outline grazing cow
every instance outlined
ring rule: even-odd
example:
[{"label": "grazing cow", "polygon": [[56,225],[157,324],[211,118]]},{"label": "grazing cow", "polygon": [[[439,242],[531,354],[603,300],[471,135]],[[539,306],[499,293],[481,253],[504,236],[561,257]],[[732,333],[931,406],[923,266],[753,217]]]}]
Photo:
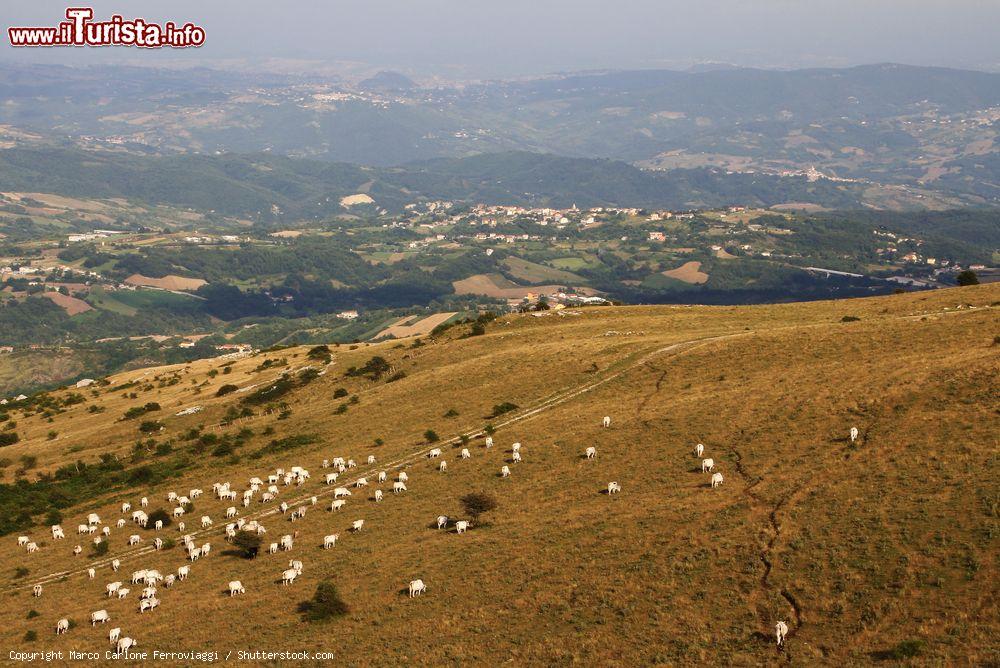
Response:
[{"label": "grazing cow", "polygon": [[611,420],[610,416],[605,416],[603,419],[602,424],[604,428],[608,428],[611,424]]},{"label": "grazing cow", "polygon": [[73,550],[74,557],[82,553],[82,548],[80,545],[76,545]]},{"label": "grazing cow", "polygon": [[140,598],[145,599],[155,598],[157,591],[156,587],[148,586],[143,589]]},{"label": "grazing cow", "polygon": [[286,502],[282,502],[279,506],[279,511],[283,514],[287,512],[289,506]]},{"label": "grazing cow", "polygon": [[106,591],[109,598],[113,596],[121,587],[122,583],[119,581],[113,582],[106,585]]},{"label": "grazing cow", "polygon": [[460,456],[461,459],[467,459],[471,458],[471,454],[469,450],[467,448],[463,448],[461,451]]},{"label": "grazing cow", "polygon": [[33,586],[33,596],[35,597],[39,597],[41,596],[43,592],[43,588],[41,584],[37,584]]},{"label": "grazing cow", "polygon": [[487,449],[492,448],[494,443],[493,440],[492,436],[487,436],[485,440],[485,446]]},{"label": "grazing cow", "polygon": [[158,537],[154,539],[154,549],[157,550],[161,550],[163,546],[163,541],[162,539]]},{"label": "grazing cow", "polygon": [[346,505],[346,501],[341,499],[342,500],[336,500],[332,502],[331,507],[331,511],[338,511]]},{"label": "grazing cow", "polygon": [[507,465],[503,465],[501,469],[501,476],[504,478],[510,477],[511,473],[509,468]]},{"label": "grazing cow", "polygon": [[337,481],[338,477],[338,473],[328,473],[325,477],[325,483],[328,485],[332,484]]},{"label": "grazing cow", "polygon": [[208,516],[201,516],[201,527],[206,528],[211,527],[213,523],[212,519]]},{"label": "grazing cow", "polygon": [[428,458],[436,458],[441,456],[442,452],[440,448],[434,448],[428,452]]},{"label": "grazing cow", "polygon": [[346,496],[351,496],[351,492],[347,488],[343,487],[339,487],[334,489],[334,497],[335,499]]},{"label": "grazing cow", "polygon": [[126,652],[137,645],[137,641],[129,637],[122,637],[117,641],[116,648],[116,653],[122,653]]},{"label": "grazing cow", "polygon": [[784,644],[785,637],[788,632],[788,627],[785,621],[778,621],[775,626],[775,631],[777,646],[780,647]]},{"label": "grazing cow", "polygon": [[107,611],[102,609],[91,613],[91,620],[92,626],[96,625],[98,622],[103,624],[110,620],[110,617]]},{"label": "grazing cow", "polygon": [[282,584],[287,585],[292,584],[297,576],[298,576],[298,572],[294,569],[288,569],[282,572]]},{"label": "grazing cow", "polygon": [[[28,536],[19,536],[18,539],[17,543],[19,547],[21,547],[26,546],[29,541],[30,543],[30,540]],[[77,532],[80,533],[82,532]]]},{"label": "grazing cow", "polygon": [[94,579],[96,575],[96,570],[93,568],[88,568],[88,571],[87,569],[89,579]]},{"label": "grazing cow", "polygon": [[37,551],[38,551],[39,547],[38,546],[35,542],[29,542],[26,546],[26,551],[29,553],[33,553]]},{"label": "grazing cow", "polygon": [[713,471],[715,466],[714,459],[710,458],[706,458],[702,460],[702,472],[706,472]]},{"label": "grazing cow", "polygon": [[470,523],[467,521],[456,521],[456,533],[461,534],[467,531]]},{"label": "grazing cow", "polygon": [[269,544],[268,550],[267,550],[269,554],[276,554],[278,551],[278,543],[274,542],[273,542]]},{"label": "grazing cow", "polygon": [[236,507],[231,506],[227,508],[225,515],[227,519],[235,518],[238,512]]},{"label": "grazing cow", "polygon": [[117,599],[121,600],[126,598],[130,592],[130,588],[119,588],[117,591]]},{"label": "grazing cow", "polygon": [[519,451],[514,451],[512,455],[512,462],[515,463],[520,463],[522,460],[521,456]]},{"label": "grazing cow", "polygon": [[230,581],[228,584],[230,598],[238,594],[245,594],[245,589],[240,580],[235,581]]},{"label": "grazing cow", "polygon": [[127,502],[123,502],[121,506],[121,514],[125,514],[131,511],[131,504]]},{"label": "grazing cow", "polygon": [[612,481],[608,483],[607,492],[610,496],[610,494],[620,493],[621,489],[620,483]]},{"label": "grazing cow", "polygon": [[336,542],[339,537],[339,534],[332,534],[324,537],[323,549],[329,549],[334,547]]},{"label": "grazing cow", "polygon": [[140,506],[144,508],[149,506],[148,505],[148,501],[147,497],[142,497],[140,501]]},{"label": "grazing cow", "polygon": [[140,613],[153,609],[159,605],[159,600],[155,598],[145,599],[140,601],[139,609]]},{"label": "grazing cow", "polygon": [[370,465],[374,464],[376,461],[376,459],[374,455],[369,455],[367,458],[367,464]]},{"label": "grazing cow", "polygon": [[59,635],[68,632],[69,628],[69,620],[65,618],[58,620],[56,627],[56,634]]},{"label": "grazing cow", "polygon": [[408,476],[406,472],[405,471],[401,471],[397,476],[397,480],[401,482],[407,482],[408,480]]},{"label": "grazing cow", "polygon": [[404,482],[398,481],[393,483],[393,494],[397,493],[407,491],[407,488]]},{"label": "grazing cow", "polygon": [[88,525],[97,525],[102,523],[99,517],[96,513],[90,513],[88,516]]},{"label": "grazing cow", "polygon": [[183,522],[179,522],[178,525],[178,531],[180,532],[184,532],[186,527],[185,523]]},{"label": "grazing cow", "polygon": [[282,550],[289,551],[293,548],[293,537],[290,535],[283,535],[279,541],[280,546]]},{"label": "grazing cow", "polygon": [[138,535],[131,535],[128,541],[128,545],[131,546],[135,545],[141,542],[142,538]]},{"label": "grazing cow", "polygon": [[122,518],[121,518],[117,520],[116,525],[117,528],[122,528],[126,525],[126,521]]},{"label": "grazing cow", "polygon": [[380,471],[377,478],[378,483],[385,483],[387,479],[387,472],[385,471]]},{"label": "grazing cow", "polygon": [[172,491],[167,493],[167,501],[172,503],[173,502],[177,499],[177,494]]},{"label": "grazing cow", "polygon": [[[90,529],[88,525],[84,524],[79,524],[77,530],[78,535],[83,534],[90,533]],[[28,543],[27,538],[24,544]]]},{"label": "grazing cow", "polygon": [[364,524],[364,519],[360,519],[356,520],[352,523],[352,531],[356,532],[360,532]]},{"label": "grazing cow", "polygon": [[591,446],[586,448],[585,455],[587,459],[595,459],[597,451],[595,447]]},{"label": "grazing cow", "polygon": [[110,630],[109,635],[109,642],[114,645],[119,640],[121,631],[120,627],[115,627]]},{"label": "grazing cow", "polygon": [[355,483],[355,487],[358,488],[363,487],[368,485],[367,479],[363,477],[358,479]]},{"label": "grazing cow", "polygon": [[134,584],[145,581],[148,570],[137,570],[132,573],[131,580],[132,584]]},{"label": "grazing cow", "polygon": [[112,561],[112,569],[115,573],[119,570],[120,566],[120,562],[117,558]]},{"label": "grazing cow", "polygon": [[202,556],[208,556],[211,550],[211,544],[209,543],[205,543],[201,548],[201,552]]},{"label": "grazing cow", "polygon": [[440,529],[444,528],[447,526],[449,519],[447,516],[442,515],[437,517],[437,528]]},{"label": "grazing cow", "polygon": [[850,440],[853,444],[856,441],[859,436],[859,430],[855,427],[852,426],[850,430]]},{"label": "grazing cow", "polygon": [[448,471],[447,470],[447,462],[444,460],[442,460],[439,465],[438,467],[439,471],[444,472]]},{"label": "grazing cow", "polygon": [[51,528],[52,536],[54,540],[64,539],[65,537],[64,531],[60,525],[53,525]]},{"label": "grazing cow", "polygon": [[520,451],[521,447],[521,443],[517,442],[516,442],[512,444],[512,453],[517,453]]},{"label": "grazing cow", "polygon": [[289,561],[289,567],[295,569],[297,573],[301,575],[303,571],[303,565],[302,561],[293,559]]},{"label": "grazing cow", "polygon": [[712,476],[711,480],[711,484],[712,488],[718,487],[722,484],[724,480],[723,475],[719,472],[715,472]]},{"label": "grazing cow", "polygon": [[177,573],[177,579],[182,581],[186,580],[190,572],[190,566],[186,565],[183,565],[178,568]]},{"label": "grazing cow", "polygon": [[417,579],[409,582],[409,597],[412,598],[420,595],[426,591],[427,587],[421,579]]},{"label": "grazing cow", "polygon": [[178,518],[184,515],[185,511],[186,510],[182,507],[178,506],[179,507],[174,508],[172,514],[174,518]]},{"label": "grazing cow", "polygon": [[172,574],[168,574],[164,579],[163,583],[165,588],[169,588],[174,584],[175,580],[175,576]]},{"label": "grazing cow", "polygon": [[201,557],[202,553],[201,548],[194,548],[189,551],[189,560],[193,562],[194,561]]},{"label": "grazing cow", "polygon": [[383,493],[381,489],[377,489],[376,491],[375,489],[374,500],[376,502],[381,502],[383,498]]},{"label": "grazing cow", "polygon": [[695,446],[694,453],[695,451],[695,456],[700,458],[702,455],[704,451],[704,445],[700,443],[699,443]]}]

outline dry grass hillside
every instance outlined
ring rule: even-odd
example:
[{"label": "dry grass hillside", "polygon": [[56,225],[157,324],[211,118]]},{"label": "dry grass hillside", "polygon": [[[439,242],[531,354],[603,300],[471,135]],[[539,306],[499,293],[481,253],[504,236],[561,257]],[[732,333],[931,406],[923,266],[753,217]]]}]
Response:
[{"label": "dry grass hillside", "polygon": [[[296,347],[226,362],[217,360],[124,373],[96,387],[52,392],[48,401],[8,412],[21,441],[2,449],[5,484],[19,478],[24,499],[37,484],[62,495],[64,540],[52,541],[41,500],[30,507],[35,525],[0,537],[0,636],[5,649],[107,651],[110,626],[139,641],[138,650],[327,650],[349,665],[441,664],[586,665],[855,665],[902,660],[931,665],[983,665],[1000,663],[996,559],[1000,532],[998,285],[872,299],[749,307],[613,307],[503,317],[476,337],[462,324],[438,336],[355,347],[333,347],[329,365]],[[123,501],[171,510],[166,494],[205,490],[184,519],[199,543],[211,542],[212,554],[191,564],[190,578],[158,591],[159,609],[138,613],[139,584],[124,601],[105,597],[105,585],[141,567],[173,572],[186,561],[176,524],[157,531],[112,526],[108,555],[93,557],[90,537],[75,534],[91,511],[113,526]],[[265,524],[265,544],[296,530],[294,550],[248,560],[226,553],[224,509],[234,503],[212,498],[212,482],[229,481],[241,493],[251,478],[296,465],[309,469],[312,479],[301,487],[281,486],[277,501],[238,509]],[[340,484],[367,476],[372,485],[354,492],[342,511],[332,512],[321,460],[351,456],[360,466],[341,475]],[[298,609],[324,580],[334,583],[350,612],[325,622],[306,622]],[[466,520],[459,497],[483,489],[499,503],[465,534],[434,528],[438,514]],[[262,404],[244,401],[290,371],[287,394]],[[701,442],[725,481],[713,490],[692,449]],[[315,496],[319,502],[294,524],[275,505]],[[346,372],[378,355],[388,362],[377,380]],[[304,562],[303,573],[290,587],[279,584],[290,557]],[[776,620],[786,620],[791,631],[782,652],[772,639]],[[82,494],[80,468],[94,472],[103,454],[107,473],[95,474]],[[408,492],[393,495],[391,483],[401,469],[409,473]],[[411,599],[404,590],[414,577],[427,583],[426,595]],[[91,629],[89,615],[102,608],[112,623]],[[17,535],[30,536],[40,547],[32,554],[17,546]],[[230,599],[225,586],[238,578],[247,593]],[[126,411],[155,402],[160,407],[124,420]],[[176,544],[159,552],[151,548],[157,534]],[[54,634],[60,617],[74,622],[67,635]],[[446,473],[426,453],[442,447]],[[482,429],[493,425],[495,447],[486,449]],[[321,549],[324,535],[341,534],[334,549]],[[513,442],[521,442],[523,462],[511,463]],[[621,494],[605,494],[609,480],[621,483]],[[472,458],[458,458],[465,433]],[[391,482],[375,485],[374,474],[384,469]],[[210,530],[198,527],[202,514],[215,520]],[[132,533],[143,536],[139,547],[125,545]],[[359,534],[348,530],[355,519],[366,520]],[[115,556],[123,563],[116,575],[107,564]],[[505,402],[517,408],[490,417]]]}]

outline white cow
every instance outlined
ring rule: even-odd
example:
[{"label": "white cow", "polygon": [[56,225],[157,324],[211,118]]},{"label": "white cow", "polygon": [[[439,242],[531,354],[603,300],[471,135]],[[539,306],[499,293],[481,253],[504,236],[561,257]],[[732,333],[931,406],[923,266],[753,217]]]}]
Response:
[{"label": "white cow", "polygon": [[587,459],[595,459],[597,451],[595,447],[591,446],[586,448],[585,455]]},{"label": "white cow", "polygon": [[143,589],[140,598],[145,599],[156,598],[157,589],[152,586],[148,586]]},{"label": "white cow", "polygon": [[133,572],[131,578],[132,585],[134,584],[145,581],[146,577],[148,571],[144,569],[142,570],[138,570]]},{"label": "white cow", "polygon": [[363,527],[364,523],[364,519],[355,520],[352,524],[352,530],[355,532],[360,532]]},{"label": "white cow", "polygon": [[91,620],[92,626],[96,625],[99,622],[103,624],[110,620],[110,617],[107,611],[102,609],[91,613]]},{"label": "white cow", "polygon": [[407,488],[404,482],[398,481],[393,483],[393,493],[397,493],[407,491]]},{"label": "white cow", "polygon": [[442,515],[437,517],[437,528],[440,529],[445,528],[449,521],[449,517]]},{"label": "white cow", "polygon": [[339,487],[334,489],[334,497],[335,499],[346,496],[351,496],[351,492],[345,487]]},{"label": "white cow", "polygon": [[428,452],[428,458],[436,458],[441,456],[442,452],[440,448],[434,448]]},{"label": "white cow", "polygon": [[376,463],[376,459],[374,455],[369,455],[367,458],[367,464],[370,465]]},{"label": "white cow", "polygon": [[186,580],[190,572],[190,565],[183,565],[178,568],[177,573],[177,579],[182,581]]},{"label": "white cow", "polygon": [[519,451],[514,451],[512,455],[512,462],[515,463],[520,463],[522,460],[521,455]]},{"label": "white cow", "polygon": [[377,479],[379,483],[383,483],[386,482],[387,478],[387,472],[385,471],[380,471]]},{"label": "white cow", "polygon": [[121,588],[122,584],[119,580],[106,585],[106,591],[109,598],[112,596]]},{"label": "white cow", "polygon": [[711,484],[712,488],[718,487],[722,484],[724,480],[723,475],[719,472],[715,472],[712,476],[711,480]]},{"label": "white cow", "polygon": [[412,598],[426,592],[427,587],[421,579],[417,579],[409,582],[409,597]]},{"label": "white cow", "polygon": [[141,614],[147,610],[151,610],[158,606],[160,602],[157,598],[153,598],[151,599],[145,599],[140,601],[139,610]]},{"label": "white cow", "polygon": [[295,569],[300,576],[303,571],[303,564],[301,560],[293,559],[289,561],[289,567]]},{"label": "white cow", "polygon": [[852,426],[850,430],[850,440],[853,444],[856,441],[859,436],[859,430],[855,427]]},{"label": "white cow", "polygon": [[178,518],[184,515],[186,510],[182,507],[178,506],[178,507],[174,508],[172,514],[174,518]]},{"label": "white cow", "polygon": [[785,637],[788,632],[788,627],[785,621],[778,621],[775,626],[775,632],[777,644],[780,648],[784,643]]},{"label": "white cow", "polygon": [[144,508],[149,506],[148,505],[148,501],[147,497],[142,497],[140,501],[140,506]]},{"label": "white cow", "polygon": [[617,482],[613,481],[608,483],[607,490],[608,495],[618,493],[621,491],[621,485]]},{"label": "white cow", "polygon": [[464,448],[461,450],[460,457],[462,459],[467,459],[471,458],[471,454],[468,448]]},{"label": "white cow", "polygon": [[702,455],[704,451],[704,445],[700,443],[699,443],[695,446],[694,453],[695,451],[695,456],[700,458]]},{"label": "white cow", "polygon": [[439,465],[438,467],[439,471],[444,472],[448,471],[447,470],[447,462],[444,460],[442,460]]},{"label": "white cow", "polygon": [[[27,536],[19,536],[17,542],[18,546],[21,547],[26,546],[29,541],[30,543],[30,538]],[[82,532],[77,531],[81,534]]]},{"label": "white cow", "polygon": [[494,444],[492,436],[487,436],[485,440],[485,446],[487,449],[492,448]]},{"label": "white cow", "polygon": [[338,477],[338,473],[328,473],[325,477],[325,483],[328,485],[332,484],[337,481]]},{"label": "white cow", "polygon": [[65,618],[58,620],[56,627],[56,634],[59,635],[68,632],[69,628],[69,620]]},{"label": "white cow", "polygon": [[324,537],[323,549],[329,549],[334,547],[336,542],[339,537],[339,534],[332,534]]},{"label": "white cow", "polygon": [[26,550],[28,553],[32,553],[37,552],[39,548],[37,544],[34,542],[29,542],[26,546]]},{"label": "white cow", "polygon": [[53,539],[55,540],[64,539],[65,537],[64,531],[60,525],[52,525],[51,530]]},{"label": "white cow", "polygon": [[125,587],[117,589],[117,598],[120,600],[127,598],[128,594],[130,593],[130,589]]},{"label": "white cow", "polygon": [[341,499],[342,500],[336,500],[332,502],[331,507],[331,511],[338,511],[346,505],[346,501]]},{"label": "white cow", "polygon": [[96,575],[96,570],[93,568],[88,568],[87,572],[88,574],[89,579],[94,579]]},{"label": "white cow", "polygon": [[381,489],[377,489],[376,491],[375,489],[374,500],[376,502],[381,502],[383,498],[383,493]]},{"label": "white cow", "polygon": [[138,644],[135,640],[131,638],[126,636],[121,638],[117,640],[116,647],[117,653],[121,653],[126,652],[130,649],[134,647]]},{"label": "white cow", "polygon": [[456,533],[461,534],[468,530],[470,522],[466,521],[456,521]]},{"label": "white cow", "polygon": [[110,630],[109,635],[109,642],[112,644],[116,644],[120,637],[121,631],[120,627],[115,627]]},{"label": "white cow", "polygon": [[290,568],[282,572],[282,583],[285,585],[292,584],[298,575],[298,571]]},{"label": "white cow", "polygon": [[138,535],[131,535],[128,541],[128,545],[131,546],[135,545],[141,542],[142,538]]},{"label": "white cow", "polygon": [[117,558],[112,561],[112,569],[115,573],[119,570],[120,566],[120,562]]},{"label": "white cow", "polygon": [[100,517],[95,513],[90,513],[88,516],[88,525],[96,525],[101,524]]},{"label": "white cow", "polygon": [[233,506],[227,508],[225,515],[227,519],[235,518],[238,513],[237,508]]},{"label": "white cow", "polygon": [[517,453],[520,451],[521,447],[521,443],[520,442],[516,442],[512,444],[512,453]]},{"label": "white cow", "polygon": [[363,487],[368,485],[368,482],[366,478],[363,477],[358,479],[355,483],[355,487],[358,488]]},{"label": "white cow", "polygon": [[611,420],[610,416],[605,416],[603,419],[602,424],[604,428],[608,428],[611,424]]},{"label": "white cow", "polygon": [[503,465],[501,471],[501,476],[504,478],[510,477],[511,473],[509,468],[507,465]]},{"label": "white cow", "polygon": [[290,535],[284,535],[280,538],[279,543],[282,550],[289,551],[293,548],[293,537]]},{"label": "white cow", "polygon": [[131,504],[127,502],[123,502],[121,506],[121,514],[125,514],[131,511]]},{"label": "white cow", "polygon": [[702,460],[702,472],[713,471],[715,466],[714,459],[710,458],[706,458]]},{"label": "white cow", "polygon": [[234,581],[230,581],[228,584],[230,598],[238,594],[245,594],[245,588],[239,580]]},{"label": "white cow", "polygon": [[119,528],[123,528],[126,524],[126,522],[124,518],[119,518],[116,523],[116,527]]},{"label": "white cow", "polygon": [[33,586],[33,596],[35,597],[39,597],[42,595],[43,591],[43,587],[41,584],[37,584]]},{"label": "white cow", "polygon": [[408,476],[406,472],[405,471],[401,471],[397,476],[397,480],[401,482],[407,482],[408,480]]},{"label": "white cow", "polygon": [[273,542],[269,544],[268,550],[267,550],[269,554],[276,554],[278,551],[278,543],[274,542]]},{"label": "white cow", "polygon": [[201,516],[201,527],[206,528],[211,527],[213,523],[212,519],[208,516]]}]

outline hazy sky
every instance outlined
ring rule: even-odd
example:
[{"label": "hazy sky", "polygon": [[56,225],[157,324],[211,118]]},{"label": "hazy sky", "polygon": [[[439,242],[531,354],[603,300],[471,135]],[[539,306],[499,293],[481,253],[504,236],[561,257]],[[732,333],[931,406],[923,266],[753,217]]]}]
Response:
[{"label": "hazy sky", "polygon": [[[156,21],[195,22],[207,29],[207,44],[199,49],[156,53],[130,48],[94,48],[12,49],[4,35],[0,58],[64,63],[123,62],[154,64],[168,59],[208,65],[227,59],[304,59],[333,62],[360,62],[420,75],[437,74],[477,77],[512,76],[570,70],[616,68],[682,67],[695,62],[718,61],[769,67],[837,66],[888,61],[1000,70],[1000,0],[282,0],[118,0],[71,4],[93,6],[99,19],[114,13]],[[48,0],[3,0],[3,25],[55,25],[63,16],[67,3]]]}]

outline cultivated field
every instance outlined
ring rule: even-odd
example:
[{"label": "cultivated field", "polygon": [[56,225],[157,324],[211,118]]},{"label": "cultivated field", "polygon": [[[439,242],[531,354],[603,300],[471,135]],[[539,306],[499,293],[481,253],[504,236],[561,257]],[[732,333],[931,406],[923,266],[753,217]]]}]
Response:
[{"label": "cultivated field", "polygon": [[378,333],[373,339],[389,338],[403,338],[413,336],[419,336],[428,334],[437,326],[444,323],[456,315],[455,311],[436,314],[422,318],[411,316],[400,320]]},{"label": "cultivated field", "polygon": [[710,276],[706,273],[701,271],[701,263],[696,261],[689,261],[674,269],[660,272],[665,276],[679,280],[691,284],[704,284]]},{"label": "cultivated field", "polygon": [[[0,637],[5,648],[106,650],[108,627],[120,627],[144,649],[303,649],[334,652],[346,664],[591,665],[866,665],[900,656],[926,665],[991,665],[1000,661],[997,597],[999,347],[998,286],[982,286],[862,300],[746,307],[590,307],[573,319],[509,316],[488,325],[486,335],[461,338],[467,327],[412,342],[333,347],[330,365],[308,357],[308,348],[292,348],[232,361],[213,360],[121,374],[62,410],[10,411],[22,441],[3,449],[5,483],[34,458],[22,476],[29,481],[110,453],[130,470],[150,469],[61,509],[67,539],[54,542],[43,524],[0,537]],[[112,527],[108,556],[92,558],[89,537],[74,534],[89,511],[114,524],[123,500],[171,510],[166,493],[205,489],[185,519],[198,544],[212,543],[211,555],[192,563],[189,579],[159,590],[160,608],[139,614],[136,585],[124,601],[104,596],[105,585],[141,567],[173,572],[186,561],[174,524],[161,531]],[[265,544],[296,531],[294,550],[248,560],[226,554],[224,509],[231,505],[266,525]],[[212,498],[211,483],[228,481],[240,492],[252,477],[295,465],[310,469],[312,479],[301,487],[281,486],[277,501],[248,507]],[[252,404],[253,415],[220,427],[229,409],[288,370],[297,379],[306,366],[323,374],[281,396],[279,411]],[[351,611],[327,622],[305,623],[297,610],[323,580],[333,582]],[[434,528],[437,515],[467,520],[458,498],[479,489],[495,496],[499,507],[464,534]],[[333,487],[324,486],[321,460],[351,456],[360,466],[341,475],[338,485],[368,477],[338,513],[329,511]],[[199,446],[202,434],[233,435],[250,429],[227,453]],[[409,473],[408,491],[397,495],[373,479],[379,471]],[[700,442],[725,481],[714,490],[692,450]],[[383,356],[390,370],[377,381],[345,371]],[[303,560],[303,574],[287,587],[278,581],[290,558]],[[293,523],[274,506],[282,500],[309,508],[305,518]],[[147,449],[137,424],[155,417],[164,426]],[[139,419],[121,420],[127,410],[152,401],[161,408]],[[784,651],[776,649],[772,630],[779,619],[791,629]],[[404,590],[414,577],[427,583],[426,594],[410,600]],[[112,622],[92,629],[87,619],[97,609],[107,609]],[[31,555],[15,544],[18,533],[32,537],[41,548]],[[239,579],[247,593],[230,599],[226,582]],[[177,545],[157,552],[150,545],[158,534]],[[495,447],[486,449],[482,429],[493,424]],[[67,635],[55,636],[56,620],[74,621]],[[325,534],[341,535],[334,549],[321,549]],[[521,442],[523,462],[512,462],[513,442]],[[621,483],[621,494],[605,494],[609,480]],[[118,557],[123,570],[112,574],[107,560]],[[214,527],[199,529],[200,516],[211,516]],[[143,537],[139,547],[125,545],[132,533]],[[348,531],[356,519],[366,520],[362,532]],[[241,390],[216,397],[223,384]],[[493,415],[505,401],[517,408]]]},{"label": "cultivated field", "polygon": [[194,291],[207,283],[204,279],[190,278],[173,275],[168,275],[161,278],[152,278],[146,277],[140,274],[134,274],[125,279],[125,283],[131,285],[160,288],[165,290]]}]

